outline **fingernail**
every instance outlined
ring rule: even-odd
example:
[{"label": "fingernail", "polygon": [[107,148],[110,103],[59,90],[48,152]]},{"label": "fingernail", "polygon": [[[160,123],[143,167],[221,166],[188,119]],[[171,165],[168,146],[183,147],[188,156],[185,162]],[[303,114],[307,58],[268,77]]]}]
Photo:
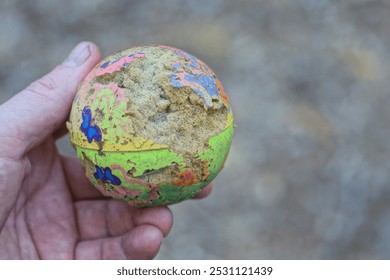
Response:
[{"label": "fingernail", "polygon": [[90,48],[90,44],[87,42],[82,42],[77,45],[71,52],[68,57],[64,62],[63,64],[70,67],[77,67],[84,63],[90,56],[91,54]]}]

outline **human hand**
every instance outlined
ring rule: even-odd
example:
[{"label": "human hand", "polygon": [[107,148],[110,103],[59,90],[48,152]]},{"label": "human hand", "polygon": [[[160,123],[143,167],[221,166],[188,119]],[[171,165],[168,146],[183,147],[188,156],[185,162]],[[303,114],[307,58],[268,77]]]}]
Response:
[{"label": "human hand", "polygon": [[[60,155],[55,144],[56,140],[66,133],[65,124],[77,86],[80,82],[98,61],[100,56],[97,46],[92,43],[86,42],[79,44],[64,62],[44,77],[34,82],[24,90],[0,106],[0,259],[151,259],[157,254],[164,236],[169,233],[173,221],[171,211],[166,207],[159,207],[139,209],[133,208],[121,201],[105,199],[87,180],[82,167],[78,159]],[[202,198],[210,192],[212,186],[207,186],[197,197]]]}]

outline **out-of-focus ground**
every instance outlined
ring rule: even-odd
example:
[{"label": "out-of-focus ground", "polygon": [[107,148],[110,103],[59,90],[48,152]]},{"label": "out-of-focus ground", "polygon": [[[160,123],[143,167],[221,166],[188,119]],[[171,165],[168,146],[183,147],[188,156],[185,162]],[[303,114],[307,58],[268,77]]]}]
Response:
[{"label": "out-of-focus ground", "polygon": [[[390,2],[386,0],[358,0],[342,1],[332,0],[218,1],[197,0],[191,1],[97,1],[1,0],[0,5],[0,103],[4,101],[61,62],[76,43],[83,40],[95,41],[100,47],[104,56],[138,44],[160,43],[182,48],[207,62],[219,76],[232,101],[237,127],[229,158],[225,168],[218,178],[216,187],[208,198],[200,201],[188,201],[171,207],[175,217],[174,227],[164,243],[157,258],[164,259],[390,259]],[[65,153],[73,153],[66,138],[59,142],[59,149]]]}]

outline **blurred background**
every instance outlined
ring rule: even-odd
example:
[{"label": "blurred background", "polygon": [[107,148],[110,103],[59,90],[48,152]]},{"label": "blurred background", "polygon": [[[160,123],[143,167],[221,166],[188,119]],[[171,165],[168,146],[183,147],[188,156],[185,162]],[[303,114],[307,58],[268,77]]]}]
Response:
[{"label": "blurred background", "polygon": [[[228,161],[211,195],[200,201],[188,201],[171,207],[175,217],[173,229],[161,248],[158,259],[390,259],[390,2],[386,0],[290,0],[260,1],[251,0],[135,1],[75,0],[63,1],[41,0],[34,1],[14,0],[0,0],[0,104],[60,63],[80,40],[96,41],[104,56],[134,45],[154,43],[171,45],[183,49],[205,61],[217,73],[232,101],[237,127]],[[58,144],[63,153],[72,154],[68,139],[64,138]]]}]

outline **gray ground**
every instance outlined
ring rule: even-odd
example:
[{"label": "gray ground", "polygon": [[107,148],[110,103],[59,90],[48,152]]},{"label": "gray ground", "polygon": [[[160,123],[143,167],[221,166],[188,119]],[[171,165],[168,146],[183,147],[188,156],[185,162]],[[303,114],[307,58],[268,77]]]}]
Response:
[{"label": "gray ground", "polygon": [[[207,62],[219,75],[233,103],[237,128],[229,159],[211,196],[203,201],[189,201],[171,207],[175,216],[175,223],[157,258],[170,259],[390,259],[390,109],[390,2],[385,0],[339,0],[211,1],[103,1],[0,0],[0,102],[4,101],[61,62],[76,43],[83,40],[97,42],[105,56],[130,46],[149,43],[162,43],[184,49]],[[64,153],[73,153],[66,138],[58,144]]]}]

